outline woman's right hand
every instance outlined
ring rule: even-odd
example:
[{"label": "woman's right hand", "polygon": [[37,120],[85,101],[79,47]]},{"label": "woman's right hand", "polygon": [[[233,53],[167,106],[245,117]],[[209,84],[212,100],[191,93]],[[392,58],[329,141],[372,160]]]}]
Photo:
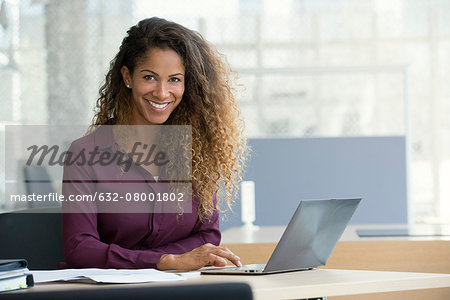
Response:
[{"label": "woman's right hand", "polygon": [[224,267],[228,264],[225,259],[227,259],[238,267],[241,267],[240,258],[230,251],[228,248],[217,246],[207,243],[186,253],[178,255],[170,254],[165,254],[161,256],[160,260],[157,264],[157,268],[160,270],[172,270],[185,271],[196,270],[205,266],[209,265],[217,267]]}]

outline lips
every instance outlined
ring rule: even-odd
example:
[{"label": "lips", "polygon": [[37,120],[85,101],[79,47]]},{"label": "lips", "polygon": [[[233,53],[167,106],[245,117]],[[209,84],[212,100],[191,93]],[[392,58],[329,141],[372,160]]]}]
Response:
[{"label": "lips", "polygon": [[151,101],[147,99],[144,100],[149,104],[149,105],[152,110],[159,112],[166,110],[170,105],[170,104],[174,102],[171,102],[159,103]]}]

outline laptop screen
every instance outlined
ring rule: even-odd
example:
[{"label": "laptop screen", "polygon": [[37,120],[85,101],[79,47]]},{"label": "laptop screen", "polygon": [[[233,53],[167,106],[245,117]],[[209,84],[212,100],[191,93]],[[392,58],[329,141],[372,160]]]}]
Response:
[{"label": "laptop screen", "polygon": [[354,199],[307,200],[301,201],[282,236],[263,272],[271,272],[283,270],[293,270],[316,267],[325,265],[362,198],[356,198]]}]

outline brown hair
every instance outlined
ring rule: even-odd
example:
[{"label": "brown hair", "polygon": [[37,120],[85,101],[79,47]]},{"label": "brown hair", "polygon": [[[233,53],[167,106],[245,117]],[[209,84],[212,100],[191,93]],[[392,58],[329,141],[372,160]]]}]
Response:
[{"label": "brown hair", "polygon": [[244,127],[232,84],[231,69],[224,59],[213,46],[207,43],[199,33],[188,29],[176,23],[155,17],[142,20],[128,30],[127,35],[123,40],[118,53],[112,61],[105,82],[101,88],[92,125],[102,125],[107,123],[128,124],[132,109],[131,92],[125,87],[120,70],[122,66],[126,66],[132,74],[137,64],[146,54],[149,49],[155,47],[174,50],[182,59],[185,69],[185,89],[182,100],[164,124],[170,125],[192,125],[192,182],[195,193],[200,199],[199,216],[201,220],[210,217],[215,208],[212,200],[215,192],[219,202],[223,199],[230,209],[241,178],[247,147],[243,131]]}]

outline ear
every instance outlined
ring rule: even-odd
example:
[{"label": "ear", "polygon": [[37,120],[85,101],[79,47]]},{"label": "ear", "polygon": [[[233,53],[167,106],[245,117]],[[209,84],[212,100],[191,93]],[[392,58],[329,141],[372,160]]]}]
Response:
[{"label": "ear", "polygon": [[124,83],[128,88],[129,88],[133,87],[131,85],[132,80],[131,79],[131,75],[129,70],[126,66],[122,66],[121,68],[121,72]]}]

